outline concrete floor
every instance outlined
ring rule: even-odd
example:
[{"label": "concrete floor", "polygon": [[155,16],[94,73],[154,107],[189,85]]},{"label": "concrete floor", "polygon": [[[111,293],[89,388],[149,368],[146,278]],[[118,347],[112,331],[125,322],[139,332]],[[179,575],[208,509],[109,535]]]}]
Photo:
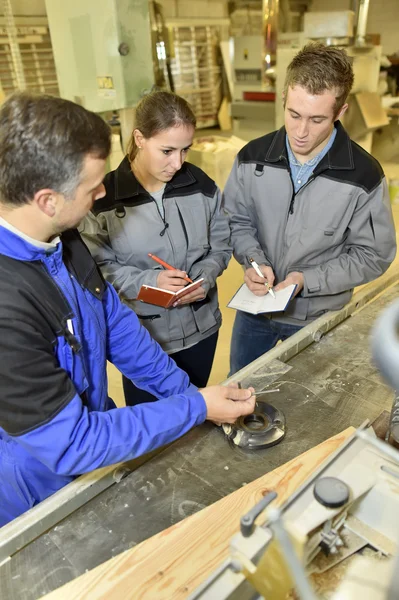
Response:
[{"label": "concrete floor", "polygon": [[[221,328],[213,367],[210,378],[209,384],[216,384],[222,382],[227,376],[229,368],[229,355],[231,334],[235,315],[235,310],[227,308],[227,304],[243,281],[243,272],[241,266],[232,258],[227,269],[218,280],[219,298],[219,302],[223,318],[223,323]],[[121,375],[113,365],[108,365],[109,387],[109,393],[118,406],[124,406],[124,399],[121,381]],[[397,235],[397,239],[399,235],[399,204],[392,205]],[[395,259],[395,265],[399,260],[399,252]]]}]

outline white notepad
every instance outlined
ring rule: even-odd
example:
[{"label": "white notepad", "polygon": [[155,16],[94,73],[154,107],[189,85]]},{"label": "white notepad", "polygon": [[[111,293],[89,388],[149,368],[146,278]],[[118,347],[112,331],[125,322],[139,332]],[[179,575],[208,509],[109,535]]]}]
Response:
[{"label": "white notepad", "polygon": [[228,304],[227,306],[234,309],[239,310],[253,314],[267,313],[272,312],[280,312],[285,310],[295,291],[296,285],[291,285],[275,293],[276,298],[273,298],[269,292],[264,296],[258,297],[250,291],[246,284],[243,284],[236,293]]}]

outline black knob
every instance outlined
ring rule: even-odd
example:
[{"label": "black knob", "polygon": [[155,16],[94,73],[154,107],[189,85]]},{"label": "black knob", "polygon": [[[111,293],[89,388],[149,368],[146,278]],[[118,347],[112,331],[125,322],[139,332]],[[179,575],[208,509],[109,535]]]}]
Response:
[{"label": "black knob", "polygon": [[129,46],[126,42],[119,43],[118,50],[121,56],[126,56],[128,55],[130,51],[130,47]]},{"label": "black knob", "polygon": [[325,477],[317,480],[314,486],[314,496],[319,503],[328,508],[339,508],[345,505],[349,501],[350,493],[350,488],[346,483],[335,477]]}]

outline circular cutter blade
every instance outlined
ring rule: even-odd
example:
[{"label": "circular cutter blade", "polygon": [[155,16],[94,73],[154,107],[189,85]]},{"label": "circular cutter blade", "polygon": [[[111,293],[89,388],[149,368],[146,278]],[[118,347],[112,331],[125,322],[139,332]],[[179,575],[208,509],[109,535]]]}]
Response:
[{"label": "circular cutter blade", "polygon": [[278,409],[265,401],[259,396],[257,400],[255,411],[249,415],[238,418],[234,425],[224,424],[223,427],[224,432],[229,440],[240,448],[259,449],[269,447],[277,444],[284,438],[286,427],[284,414]]}]

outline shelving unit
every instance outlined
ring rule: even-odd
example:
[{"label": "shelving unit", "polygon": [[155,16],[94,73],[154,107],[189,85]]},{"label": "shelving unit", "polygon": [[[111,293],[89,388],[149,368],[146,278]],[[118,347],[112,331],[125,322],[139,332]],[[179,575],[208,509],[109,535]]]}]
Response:
[{"label": "shelving unit", "polygon": [[197,118],[197,127],[202,128],[210,127],[218,123],[218,112],[222,98],[222,74],[220,49],[221,31],[220,25],[216,24],[212,25],[200,24],[190,25],[173,23],[168,25],[172,38],[171,46],[174,54],[171,61],[171,67],[176,93],[184,97],[192,106]]},{"label": "shelving unit", "polygon": [[[16,17],[17,33],[17,39],[20,51],[27,90],[34,92],[45,93],[53,95],[59,95],[59,91],[49,30],[47,25],[40,23],[19,24]],[[7,96],[18,89],[16,74],[6,27],[0,22],[0,80],[4,92]]]}]

